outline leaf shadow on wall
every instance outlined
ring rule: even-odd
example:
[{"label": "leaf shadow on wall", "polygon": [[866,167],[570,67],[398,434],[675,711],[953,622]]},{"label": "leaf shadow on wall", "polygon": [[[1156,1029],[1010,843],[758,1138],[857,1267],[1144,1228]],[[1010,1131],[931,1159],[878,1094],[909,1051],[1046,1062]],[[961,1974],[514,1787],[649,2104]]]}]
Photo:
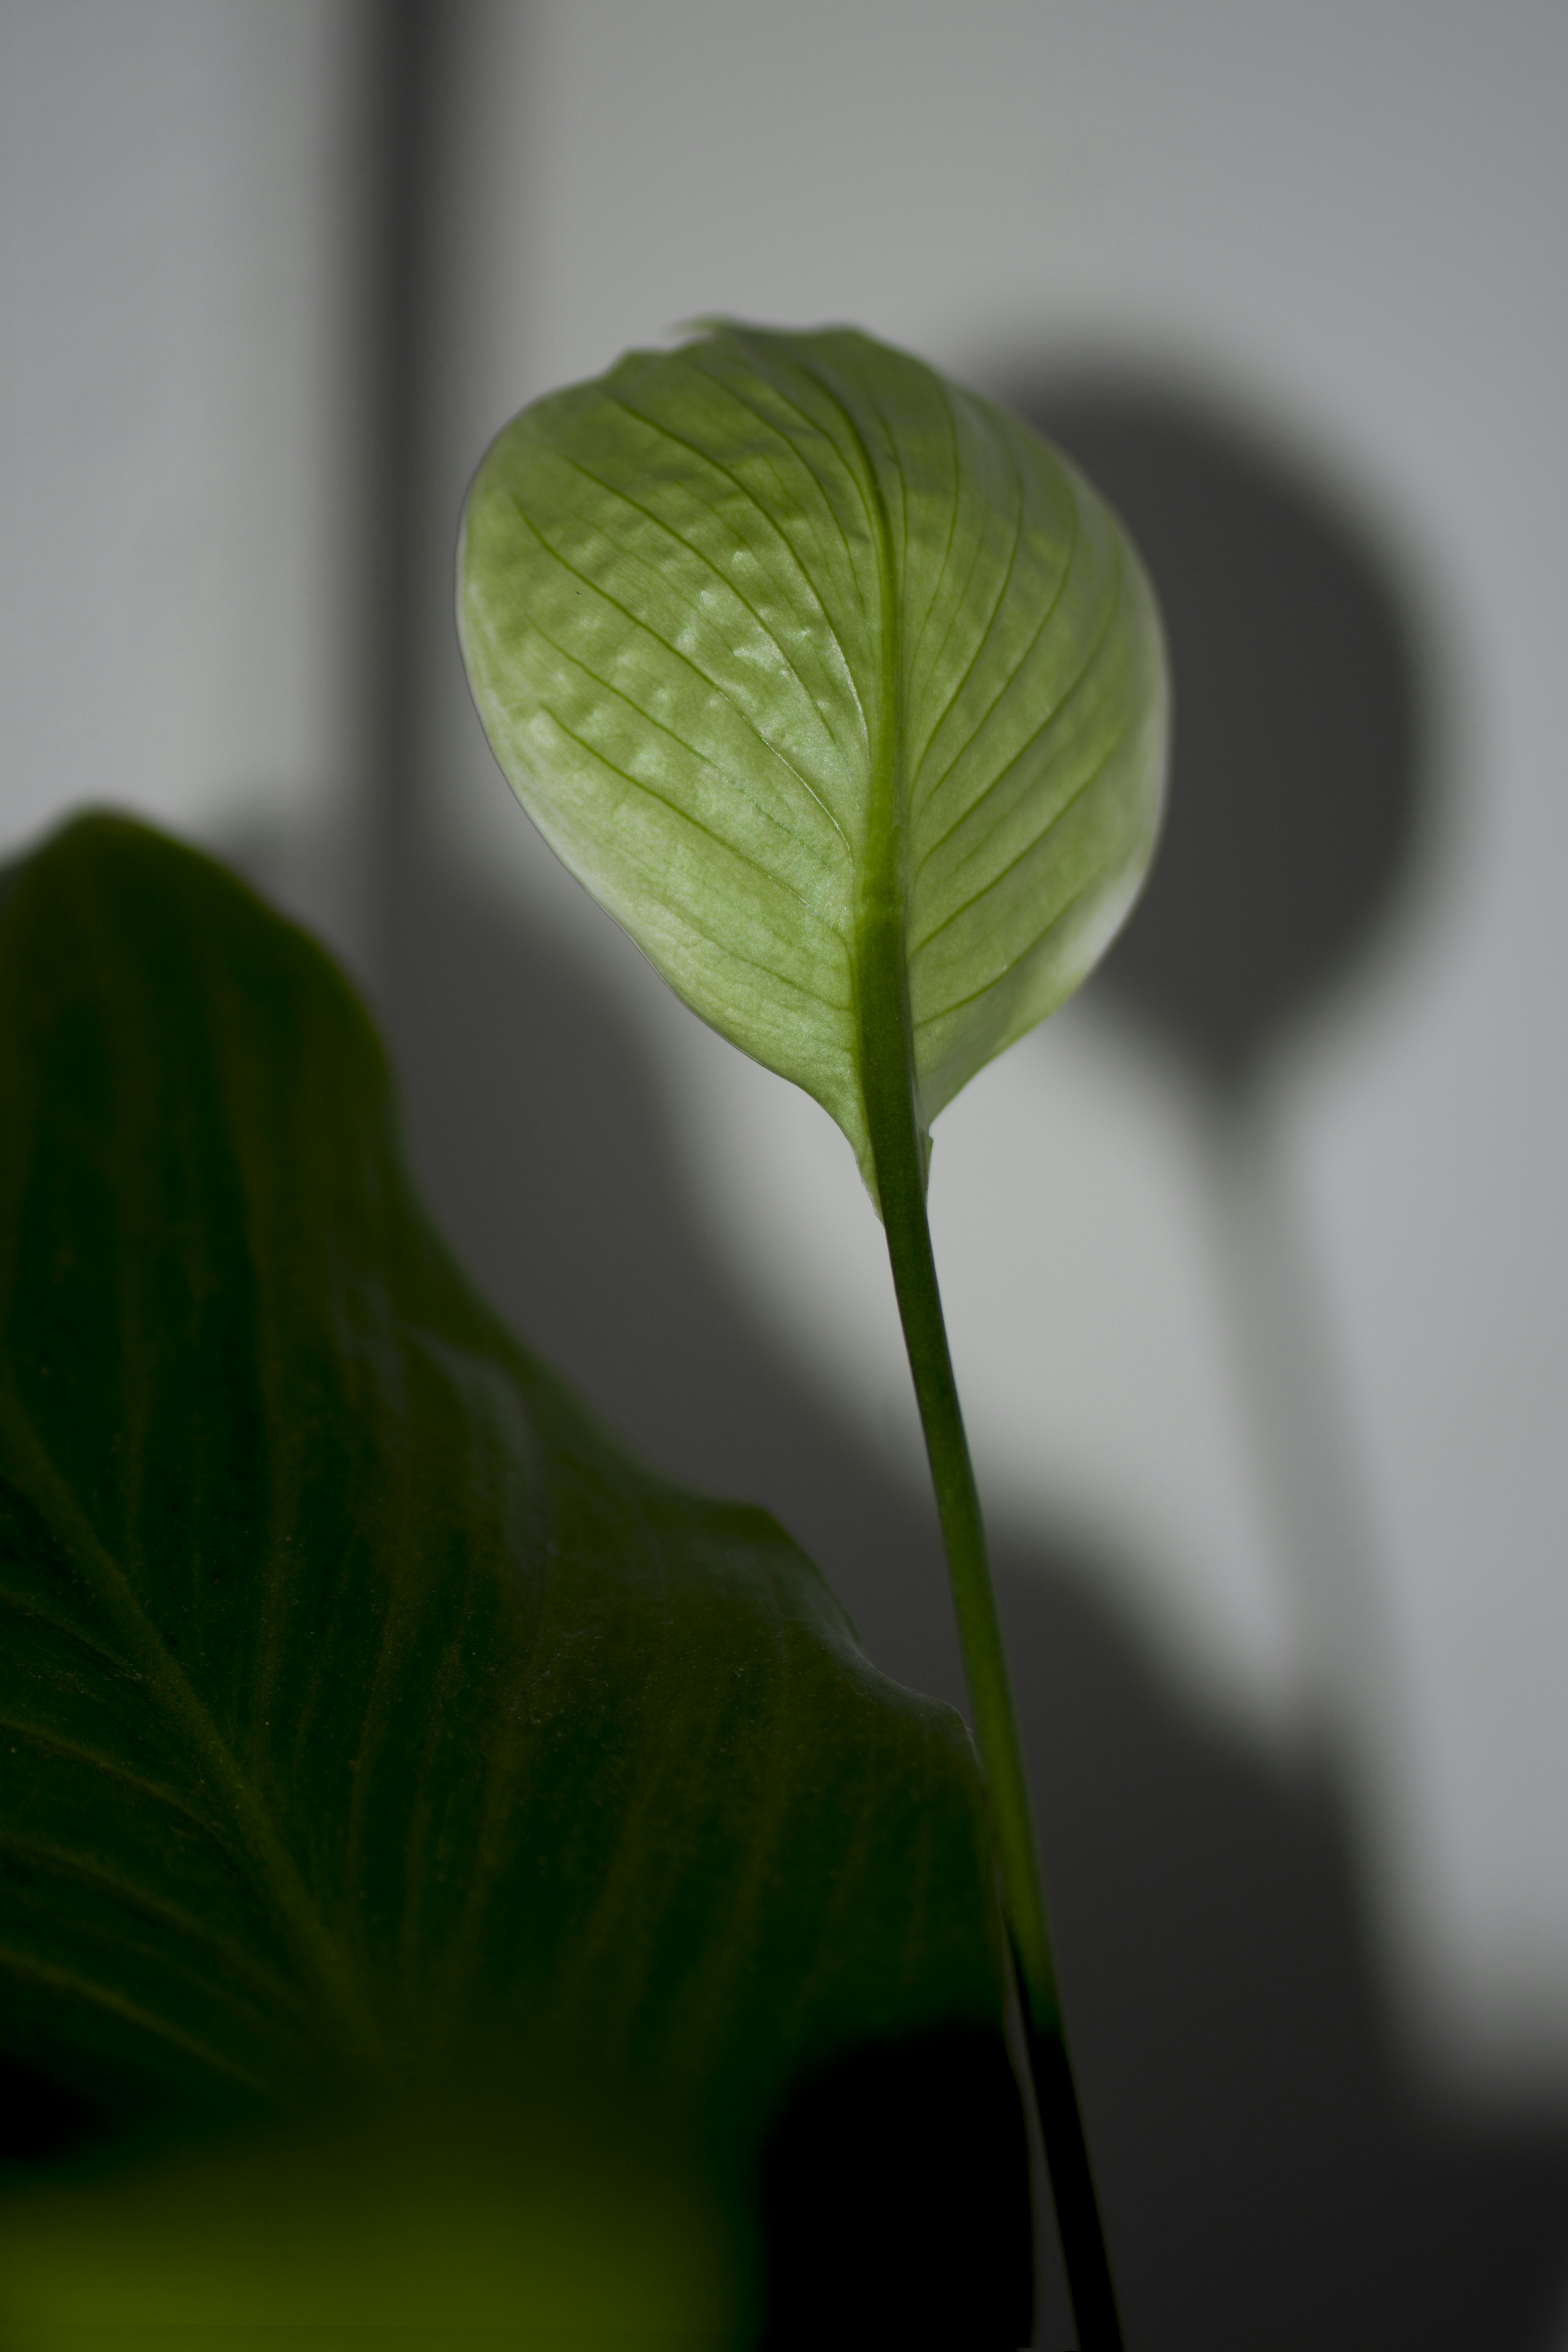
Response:
[{"label": "leaf shadow on wall", "polygon": [[[1071,1904],[1074,1874],[1101,1889],[1094,2035],[1121,2017],[1116,2075],[1100,2103],[1108,2127],[1121,2099],[1125,2178],[1148,2166],[1140,2207],[1166,2235],[1173,2271],[1222,2212],[1237,2245],[1270,2251],[1228,2277],[1235,2343],[1547,2343],[1568,2230],[1568,2128],[1460,2119],[1405,2073],[1361,1922],[1340,1793],[1364,1761],[1358,1733],[1389,1669],[1352,1420],[1333,1377],[1333,1349],[1285,1173],[1269,1145],[1269,1089],[1289,1043],[1323,1011],[1342,1021],[1430,854],[1429,727],[1418,630],[1367,528],[1289,458],[1190,396],[1117,371],[1068,377],[1016,368],[1003,393],[1074,457],[1126,520],[1161,594],[1175,677],[1175,743],[1166,835],[1146,893],[1095,984],[1102,1001],[1178,1060],[1206,1112],[1226,1305],[1258,1457],[1303,1624],[1337,1699],[1333,1775],[1274,1786],[1228,1756],[1158,1769],[1154,1717],[1122,1717],[1096,1759],[1096,1806],[1122,1805],[1121,1826],[1063,1813],[1058,1901]],[[1045,1621],[1021,1638],[1058,1699],[1031,1710],[1044,1790],[1076,1777],[1063,1710],[1082,1709],[1106,1667],[1083,1621],[1073,1630]],[[1129,1954],[1163,1949],[1169,1965],[1131,1981]],[[1105,1853],[1141,1856],[1113,1880]],[[1207,1823],[1197,1848],[1188,1808]]]},{"label": "leaf shadow on wall", "polygon": [[[1328,2283],[1284,2267],[1291,2342],[1343,2341],[1348,2324],[1388,2341],[1546,2341],[1555,2305],[1525,2278],[1550,2281],[1568,2232],[1568,2126],[1481,2134],[1421,2091],[1401,2065],[1380,1987],[1368,1971],[1341,1801],[1376,1766],[1368,1726],[1392,1714],[1393,1664],[1353,1422],[1336,1377],[1334,1340],[1278,1141],[1273,1101],[1296,1039],[1327,1016],[1343,1034],[1441,845],[1433,787],[1437,719],[1419,602],[1337,485],[1197,394],[1122,368],[1058,372],[1016,367],[1001,388],[1013,405],[1076,457],[1126,521],[1156,583],[1169,634],[1176,710],[1169,820],[1150,885],[1095,984],[1100,999],[1176,1060],[1206,1116],[1220,1280],[1261,1484],[1329,1711],[1328,1769],[1292,1792],[1294,1844],[1339,1907],[1313,1911],[1314,1933],[1290,1949],[1251,1944],[1260,1920],[1247,1895],[1286,1864],[1244,1776],[1216,1771],[1205,1811],[1232,1823],[1232,1867],[1215,1839],[1203,1885],[1164,1864],[1133,1780],[1160,1811],[1162,1777],[1135,1771],[1128,1744],[1105,1759],[1135,1804],[1152,1874],[1104,1959],[1114,1969],[1141,1936],[1182,1940],[1200,1910],[1233,1927],[1201,1964],[1230,1973],[1226,2053],[1174,2005],[1133,2031],[1185,2052],[1191,2075],[1166,2116],[1165,2179],[1213,2097],[1218,2065],[1253,2104],[1253,2162],[1211,2142],[1192,2197],[1223,2200],[1242,2234],[1268,2233],[1268,2203],[1290,2174],[1298,2222],[1348,2292],[1347,2311],[1309,2305]],[[1268,2032],[1257,1987],[1273,1975],[1274,2001],[1319,2019],[1321,2042]],[[1129,2164],[1146,2160],[1161,2128],[1149,2101],[1127,2140]],[[1279,2285],[1253,2309],[1256,2340],[1281,2341]],[[1456,2280],[1444,2243],[1450,2229],[1472,2248],[1469,2292]],[[1058,1752],[1040,1778],[1069,1769]],[[1064,1673],[1058,1628],[1049,1655]]]},{"label": "leaf shadow on wall", "polygon": [[[1445,2108],[1404,2071],[1359,1907],[1342,1802],[1325,1772],[1281,1769],[1189,1714],[1095,1590],[1094,1562],[1053,1555],[1045,1540],[998,1559],[1080,2077],[1134,2352],[1375,2352],[1418,2342],[1426,2352],[1543,2352],[1563,2284],[1568,2127]],[[641,1452],[683,1480],[767,1503],[803,1543],[851,1608],[876,1664],[962,1705],[962,1683],[932,1517],[840,1421],[731,1284],[684,1184],[657,1072],[600,984],[432,856],[406,879],[393,1024],[417,1166],[444,1229],[500,1307]],[[1417,698],[1399,609],[1373,560],[1288,472],[1209,418],[1135,388],[1014,383],[1014,398],[1084,459],[1143,542],[1171,615],[1184,726],[1165,866],[1102,989],[1184,1060],[1223,1134],[1296,1014],[1342,975],[1405,870],[1417,816]],[[860,2167],[860,2200],[835,2225],[884,2278],[913,2255],[921,2222],[879,2205]],[[1248,803],[1234,829],[1226,814],[1264,772],[1281,799],[1305,776],[1317,801],[1298,833]],[[1224,933],[1226,912],[1262,857],[1274,898],[1246,939]],[[1248,698],[1218,693],[1238,625],[1249,632]],[[1044,2278],[1039,2345],[1068,2340],[1058,2280]],[[807,2200],[792,2217],[804,2232],[824,2218]]]}]

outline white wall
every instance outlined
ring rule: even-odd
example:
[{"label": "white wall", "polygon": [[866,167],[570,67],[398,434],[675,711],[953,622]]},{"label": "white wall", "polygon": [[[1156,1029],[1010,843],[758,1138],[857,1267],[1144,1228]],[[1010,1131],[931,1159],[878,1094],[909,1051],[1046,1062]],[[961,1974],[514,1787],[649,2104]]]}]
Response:
[{"label": "white wall", "polygon": [[342,275],[353,224],[352,162],[342,139],[359,10],[340,0],[6,0],[0,11],[0,707],[5,714],[0,805],[6,842],[15,842],[76,801],[113,799],[204,831],[303,817],[349,769],[352,713],[342,692],[351,553],[344,538],[346,342],[355,328]]}]

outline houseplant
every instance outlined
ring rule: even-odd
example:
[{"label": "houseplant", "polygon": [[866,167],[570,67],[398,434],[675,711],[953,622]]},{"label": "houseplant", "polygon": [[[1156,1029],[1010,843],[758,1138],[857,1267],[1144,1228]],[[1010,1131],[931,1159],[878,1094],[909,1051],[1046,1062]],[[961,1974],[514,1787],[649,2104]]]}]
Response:
[{"label": "houseplant", "polygon": [[[247,2304],[244,2212],[274,2216],[286,2323],[325,2259],[288,2179],[358,2178],[399,2147],[404,2205],[431,2210],[429,2148],[474,2149],[496,2213],[521,2212],[545,2177],[581,2183],[573,2214],[640,2209],[671,2180],[689,2264],[628,2281],[646,2328],[757,2327],[754,2179],[791,2085],[855,2049],[999,2032],[1016,1948],[1084,2346],[1118,2340],[1071,2093],[999,1641],[923,1219],[929,1122],[974,1070],[1058,1002],[1089,966],[1136,889],[1157,820],[1164,724],[1157,624],[1134,557],[1094,495],[1026,429],[865,338],[721,331],[524,413],[480,470],[464,543],[464,640],[491,740],[545,832],[705,1018],[822,1099],[849,1137],[887,1228],[954,1576],[986,1779],[955,1718],[876,1677],[820,1580],[763,1516],[684,1497],[625,1458],[476,1298],[428,1230],[399,1165],[385,1072],[365,1019],[321,954],[206,863],[117,819],[79,824],[27,865],[0,913],[5,1676],[6,2046],[110,2123],[98,2172],[14,2190],[8,2244],[22,2314],[96,2321],[191,2276],[192,2179],[208,2183],[204,2242],[236,2248],[190,2325]],[[540,2266],[502,2221],[457,2267],[515,2298]],[[971,2341],[1018,2341],[1023,2321],[973,2280]],[[98,2246],[100,2303],[81,2305],[82,2247]],[[373,2231],[348,2287],[392,2260]]]}]

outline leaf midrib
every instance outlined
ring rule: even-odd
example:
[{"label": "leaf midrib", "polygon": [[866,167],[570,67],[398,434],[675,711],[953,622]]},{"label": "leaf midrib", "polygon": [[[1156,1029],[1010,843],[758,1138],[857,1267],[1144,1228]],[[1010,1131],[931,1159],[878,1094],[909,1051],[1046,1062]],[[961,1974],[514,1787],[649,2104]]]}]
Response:
[{"label": "leaf midrib", "polygon": [[[881,1061],[888,1062],[887,1093],[903,1087],[911,1118],[917,1102],[908,973],[902,754],[904,726],[900,597],[890,520],[877,465],[858,421],[833,386],[810,371],[840,414],[858,456],[866,481],[868,513],[877,548],[879,603],[877,721],[872,751],[864,866],[857,913],[853,965],[860,1085],[866,1129],[881,1186],[879,1132],[890,1123],[877,1112],[885,1089],[875,1082]],[[891,1121],[903,1124],[895,1108]]]}]

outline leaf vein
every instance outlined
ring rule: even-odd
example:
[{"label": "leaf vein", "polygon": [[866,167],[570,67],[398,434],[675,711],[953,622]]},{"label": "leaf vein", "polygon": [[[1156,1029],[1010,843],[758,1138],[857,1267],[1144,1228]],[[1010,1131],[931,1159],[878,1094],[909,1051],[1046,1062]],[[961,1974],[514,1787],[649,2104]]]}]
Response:
[{"label": "leaf vein", "polygon": [[[514,499],[517,515],[553,561],[675,658],[729,707],[753,740],[792,776],[824,814],[848,853],[849,845],[837,820],[817,792],[784,754],[772,745],[723,687],[698,664],[553,548]],[[645,709],[611,680],[601,676],[584,657],[561,645],[531,614],[528,625],[552,649],[637,713],[637,717],[718,773],[715,761]],[[805,845],[803,838],[750,794],[742,795],[756,813],[797,845]],[[724,778],[734,789],[733,779]]]},{"label": "leaf vein", "polygon": [[0,1945],[0,1969],[8,1969],[14,1976],[84,2000],[195,2057],[218,2073],[258,2093],[275,2092],[275,2084],[265,2075],[249,2071],[207,2043],[151,2009],[80,1973],[18,1949]]},{"label": "leaf vein", "polygon": [[[612,403],[726,479],[770,532],[787,557],[794,572],[807,593],[845,667],[846,676],[859,709],[859,698],[843,647],[822,595],[786,533],[734,469],[679,434],[662,421],[616,395]],[[758,623],[823,720],[840,756],[851,756],[833,728],[827,712],[816,700],[793,661],[751,603],[713,561],[668,525],[660,525],[709,567]]]},{"label": "leaf vein", "polygon": [[1100,778],[1125,740],[1125,728],[1111,741],[1103,757],[1010,862],[910,948],[911,956],[923,952],[937,938],[997,888],[1047,840],[1055,829]]},{"label": "leaf vein", "polygon": [[[1080,541],[1080,514],[1075,491],[1073,538],[1054,593],[1023,656],[1013,665],[984,713],[973,726],[946,768],[923,794],[923,805],[929,809],[966,753],[975,742],[1035,652],[1067,592]],[[928,740],[933,743],[985,650],[1003,599],[1000,594],[987,621],[986,632],[969,667]],[[981,803],[975,802],[963,810],[945,835],[923,852],[916,868],[916,880],[929,857],[934,854]],[[1077,678],[1030,741],[1037,740],[1079,683]],[[1012,555],[1009,560],[1008,584],[1022,535],[1022,508]]]},{"label": "leaf vein", "polygon": [[[576,734],[552,709],[548,714],[563,734],[632,790],[646,796],[689,825],[765,881],[786,891],[819,923],[823,919],[794,887],[756,864],[741,851],[713,833],[702,822],[640,780],[619,768],[596,747]],[[679,920],[719,952],[765,973],[777,983],[783,977],[771,966],[758,961],[715,937],[683,910]],[[842,1010],[795,982],[784,983],[830,1013]],[[828,925],[822,923],[830,937],[836,937]]]},{"label": "leaf vein", "polygon": [[1067,919],[1076,907],[1095,889],[1110,867],[1109,862],[1102,863],[1013,958],[1004,971],[965,996],[914,1021],[917,1033],[952,1017],[989,994],[1001,980],[1018,969]]}]

